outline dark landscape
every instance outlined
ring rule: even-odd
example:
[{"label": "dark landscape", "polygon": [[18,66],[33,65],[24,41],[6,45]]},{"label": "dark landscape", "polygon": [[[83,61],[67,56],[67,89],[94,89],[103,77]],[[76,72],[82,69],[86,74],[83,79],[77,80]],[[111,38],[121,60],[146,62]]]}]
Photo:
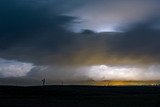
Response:
[{"label": "dark landscape", "polygon": [[101,86],[30,86],[26,87],[18,86],[0,86],[0,107],[4,107],[8,106],[13,107],[159,107],[160,105],[160,87],[158,86],[125,86],[117,87],[111,86],[113,87],[107,86],[109,87]]}]

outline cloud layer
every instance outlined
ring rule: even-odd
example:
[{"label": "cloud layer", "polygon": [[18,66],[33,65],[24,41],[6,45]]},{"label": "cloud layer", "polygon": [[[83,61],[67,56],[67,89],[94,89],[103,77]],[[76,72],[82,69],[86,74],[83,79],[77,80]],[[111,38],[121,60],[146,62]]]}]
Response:
[{"label": "cloud layer", "polygon": [[[125,0],[107,0],[109,1],[103,0],[100,1],[96,0],[84,0],[80,1],[74,0],[38,0],[1,0],[0,3],[0,58],[5,58],[0,60],[0,77],[9,82],[11,80],[24,82],[29,80],[38,81],[45,77],[51,81],[67,81],[106,80],[110,79],[111,80],[119,79],[126,80],[132,79],[133,80],[150,80],[154,79],[159,80],[159,74],[160,52],[158,49],[160,48],[159,37],[160,33],[159,26],[160,18],[158,13],[160,9],[158,0],[140,0],[131,1]],[[112,31],[123,30],[123,32],[111,32],[95,33],[95,31],[107,31],[107,29]],[[84,28],[84,31],[78,33],[74,33],[75,30],[80,30]]]},{"label": "cloud layer", "polygon": [[151,0],[153,1],[147,0],[140,0],[142,1],[136,0],[132,1],[124,0],[105,0],[97,1],[99,0],[95,0],[89,2],[84,5],[69,12],[68,13],[67,15],[77,17],[80,19],[76,21],[82,23],[78,23],[72,24],[72,28],[70,28],[76,32],[78,32],[84,29],[88,29],[93,30],[97,32],[114,32],[124,31],[131,27],[130,25],[137,23],[141,23],[149,20],[155,17],[159,17],[159,15],[158,13],[160,9],[159,4],[160,2],[156,0]]},{"label": "cloud layer", "polygon": [[28,73],[34,68],[33,64],[29,63],[20,62],[18,61],[10,60],[0,59],[0,76],[1,78],[10,77],[20,77],[28,75],[26,74]]}]

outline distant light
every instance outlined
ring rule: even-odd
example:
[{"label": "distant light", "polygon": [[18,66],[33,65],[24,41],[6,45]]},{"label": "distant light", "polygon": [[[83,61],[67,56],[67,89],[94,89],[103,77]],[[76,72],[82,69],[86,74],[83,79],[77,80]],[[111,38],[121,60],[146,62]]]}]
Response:
[{"label": "distant light", "polygon": [[142,79],[140,74],[142,73],[143,75],[143,70],[138,67],[132,66],[118,66],[102,65],[94,65],[96,66],[91,66],[89,70],[88,71],[88,76],[94,80],[96,81],[109,80],[140,80]]},{"label": "distant light", "polygon": [[73,23],[75,24],[71,24],[69,28],[70,31],[77,33],[83,32],[83,30],[88,29],[86,30],[90,30],[97,33],[106,32],[124,32],[122,30],[118,29],[118,25],[86,25],[82,23],[75,23],[77,24]]},{"label": "distant light", "polygon": [[104,32],[120,32],[115,29],[116,28],[110,27],[105,27],[103,28],[99,28],[95,29],[95,32],[99,33]]}]

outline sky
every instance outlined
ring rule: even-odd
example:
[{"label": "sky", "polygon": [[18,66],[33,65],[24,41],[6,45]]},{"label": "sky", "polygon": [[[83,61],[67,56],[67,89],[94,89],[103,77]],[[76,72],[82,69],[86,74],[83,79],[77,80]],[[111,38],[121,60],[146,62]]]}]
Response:
[{"label": "sky", "polygon": [[96,0],[20,0],[1,0],[0,3],[0,84],[2,85],[6,84],[21,85],[40,85],[42,79],[46,78],[48,84],[67,82],[67,83],[89,81],[115,81],[119,80],[124,81],[153,81],[151,80],[160,81],[160,41],[160,1],[158,0]]}]

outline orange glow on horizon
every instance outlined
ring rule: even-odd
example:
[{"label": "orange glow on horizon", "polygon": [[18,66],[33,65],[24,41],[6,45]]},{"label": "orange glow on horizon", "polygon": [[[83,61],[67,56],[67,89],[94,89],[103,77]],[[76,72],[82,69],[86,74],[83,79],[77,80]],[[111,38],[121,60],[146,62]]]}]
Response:
[{"label": "orange glow on horizon", "polygon": [[97,82],[91,81],[93,82],[88,82],[84,83],[84,85],[88,85],[101,86],[137,86],[152,85],[160,85],[160,81],[101,81]]}]

